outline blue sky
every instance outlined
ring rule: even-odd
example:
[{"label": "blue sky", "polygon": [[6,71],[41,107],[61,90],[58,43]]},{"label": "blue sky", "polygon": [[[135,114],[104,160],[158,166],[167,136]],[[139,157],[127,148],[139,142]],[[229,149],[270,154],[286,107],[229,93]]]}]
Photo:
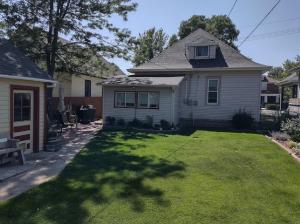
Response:
[{"label": "blue sky", "polygon": [[[282,0],[279,4],[260,27],[256,31],[253,35],[261,35],[254,39],[250,40],[244,43],[240,49],[243,54],[257,62],[273,66],[281,65],[284,60],[288,59],[292,59],[298,54],[300,54],[300,0]],[[125,27],[132,31],[132,35],[137,35],[152,27],[161,28],[169,35],[177,33],[180,22],[187,19],[193,15],[204,15],[209,17],[213,15],[227,14],[235,0],[139,0],[135,0],[139,4],[136,11],[129,14],[128,21],[125,22],[118,18],[112,18],[112,22],[121,27]],[[245,37],[273,6],[277,0],[238,0],[230,16],[240,31],[239,40],[241,40]],[[132,64],[121,59],[112,60],[124,71],[132,66]]]}]

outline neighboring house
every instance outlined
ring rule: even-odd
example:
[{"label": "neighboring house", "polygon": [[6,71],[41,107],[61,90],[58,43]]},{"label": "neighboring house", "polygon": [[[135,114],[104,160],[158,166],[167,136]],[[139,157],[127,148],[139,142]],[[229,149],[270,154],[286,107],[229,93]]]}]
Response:
[{"label": "neighboring house", "polygon": [[[106,61],[103,57],[97,56],[93,56],[94,61],[90,61],[78,70],[70,72],[66,72],[64,71],[55,73],[54,78],[58,83],[53,91],[54,108],[58,108],[57,107],[59,100],[59,95],[62,90],[64,99],[66,105],[71,105],[75,110],[79,108],[83,105],[93,105],[96,110],[96,117],[102,117],[102,87],[99,83],[105,79],[110,76],[125,75],[117,66],[113,64]],[[89,69],[95,67],[95,61],[99,61],[104,64],[104,68],[94,69]]]},{"label": "neighboring house", "polygon": [[288,104],[289,104],[288,108],[291,113],[293,113],[300,114],[300,67],[296,67],[298,68],[293,69],[290,71],[292,74],[278,83],[278,84],[281,88],[281,92],[284,92],[284,89],[287,88],[291,88],[292,92],[291,97],[293,98],[290,98]]},{"label": "neighboring house", "polygon": [[278,84],[277,86],[278,81],[264,75],[261,84],[261,106],[265,108],[266,104],[278,104],[279,106],[280,101],[281,93],[280,95]]},{"label": "neighboring house", "polygon": [[21,146],[29,151],[37,152],[43,149],[46,140],[47,126],[46,110],[47,102],[46,94],[47,83],[56,83],[48,74],[44,72],[37,66],[19,50],[9,40],[1,39],[0,42],[0,135],[3,137],[19,139]]},{"label": "neighboring house", "polygon": [[260,118],[260,109],[261,75],[270,68],[265,65],[259,64],[244,56],[234,49],[202,29],[198,29],[187,37],[179,41],[148,62],[128,70],[135,75],[127,77],[116,77],[108,79],[103,82],[103,109],[104,117],[111,116],[129,121],[135,118],[145,120],[147,116],[152,116],[154,123],[158,123],[163,119],[175,125],[181,122],[192,122],[194,126],[198,126],[210,124],[224,124],[231,120],[233,115],[240,110],[244,110],[250,113],[257,122]]}]

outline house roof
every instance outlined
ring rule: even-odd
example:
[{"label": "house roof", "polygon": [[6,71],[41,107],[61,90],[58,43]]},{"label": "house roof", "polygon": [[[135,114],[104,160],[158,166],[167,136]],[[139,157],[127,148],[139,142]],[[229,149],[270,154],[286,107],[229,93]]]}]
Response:
[{"label": "house roof", "polygon": [[292,74],[279,82],[278,85],[282,85],[280,86],[286,85],[297,84],[298,82],[298,78],[299,74],[298,76],[297,72],[293,72]]},{"label": "house roof", "polygon": [[[197,29],[197,30],[181,40],[180,40],[170,47],[166,49],[160,54],[149,61],[143,64],[128,70],[130,72],[165,71],[177,71],[212,70],[226,70],[241,69],[266,70],[270,68],[265,65],[257,63],[246,57],[233,48],[202,29]],[[187,59],[185,52],[186,52],[186,47],[188,44],[217,45],[216,58],[214,59],[191,60]]]},{"label": "house roof", "polygon": [[182,81],[184,77],[183,76],[169,77],[144,77],[124,76],[115,76],[109,78],[101,83],[102,85],[107,86],[148,86],[165,87],[169,87],[178,86],[181,81]]},{"label": "house roof", "polygon": [[50,76],[45,72],[40,69],[33,61],[27,57],[10,41],[6,39],[0,39],[0,77],[19,79],[29,80],[33,80],[45,82],[54,82],[51,76]]}]

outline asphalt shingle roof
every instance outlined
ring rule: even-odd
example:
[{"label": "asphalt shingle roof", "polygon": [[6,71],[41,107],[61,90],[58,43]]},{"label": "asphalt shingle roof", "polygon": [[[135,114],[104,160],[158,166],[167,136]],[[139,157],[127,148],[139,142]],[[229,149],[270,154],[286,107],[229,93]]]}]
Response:
[{"label": "asphalt shingle roof", "polygon": [[279,82],[278,85],[282,85],[297,84],[298,82],[298,76],[297,72],[292,73],[290,76],[289,76]]},{"label": "asphalt shingle roof", "polygon": [[[239,52],[228,45],[202,29],[198,29],[183,39],[178,41],[172,46],[163,51],[163,52],[149,61],[141,65],[128,70],[130,72],[136,72],[164,70],[178,70],[180,71],[197,69],[228,68],[234,69],[243,68],[252,68],[259,69],[263,70],[268,69],[268,66],[261,64],[255,62],[241,54]],[[217,45],[216,58],[214,59],[206,59],[188,60],[185,54],[185,49],[187,44],[194,44],[193,43],[198,44]]]},{"label": "asphalt shingle roof", "polygon": [[168,87],[177,86],[182,81],[184,77],[183,76],[171,77],[143,77],[123,76],[115,76],[109,78],[102,82],[101,83],[102,85],[111,86],[151,86]]},{"label": "asphalt shingle roof", "polygon": [[32,61],[27,57],[16,47],[14,45],[11,41],[4,39],[0,39],[0,75],[4,75],[13,77],[24,78],[24,79],[29,78],[39,79],[47,81],[53,81],[52,77],[47,74],[47,73],[43,71]]}]

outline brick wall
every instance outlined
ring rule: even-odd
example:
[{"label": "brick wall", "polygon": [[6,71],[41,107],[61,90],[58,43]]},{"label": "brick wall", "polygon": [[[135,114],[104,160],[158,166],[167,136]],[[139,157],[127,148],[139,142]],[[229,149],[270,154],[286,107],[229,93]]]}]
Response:
[{"label": "brick wall", "polygon": [[[96,118],[102,118],[102,97],[64,97],[65,105],[71,104],[74,110],[79,107],[83,105],[93,105],[96,110]],[[52,99],[53,104],[53,108],[57,108],[59,100],[59,98],[57,97],[53,97]]]}]

